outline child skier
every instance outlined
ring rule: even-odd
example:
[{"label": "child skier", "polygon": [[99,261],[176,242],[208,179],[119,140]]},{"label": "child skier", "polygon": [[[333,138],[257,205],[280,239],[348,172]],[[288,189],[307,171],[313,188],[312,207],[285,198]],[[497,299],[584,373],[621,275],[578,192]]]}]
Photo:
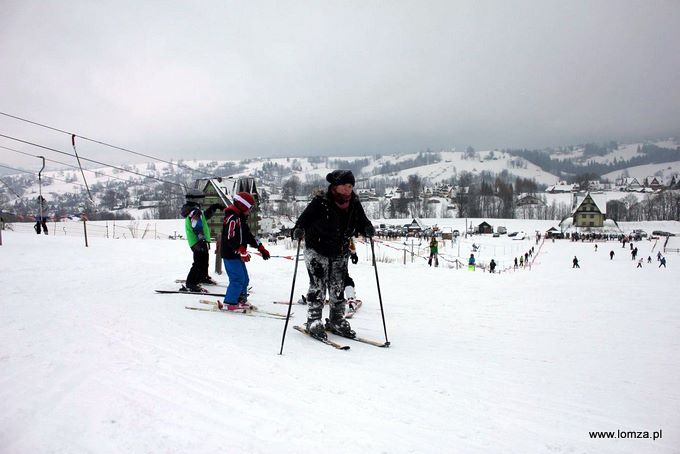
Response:
[{"label": "child skier", "polygon": [[219,309],[232,311],[252,308],[247,302],[247,291],[249,280],[246,264],[250,259],[250,255],[247,251],[247,245],[257,248],[264,260],[270,259],[270,254],[261,242],[253,236],[247,223],[247,218],[255,202],[253,196],[246,192],[239,192],[233,197],[234,203],[225,209],[225,214],[221,236],[221,252],[225,269],[229,279],[223,303],[218,303]]},{"label": "child skier", "polygon": [[185,219],[185,231],[187,240],[193,255],[193,262],[186,279],[185,285],[179,291],[202,292],[206,291],[201,287],[200,283],[213,284],[217,283],[208,275],[209,263],[209,246],[211,239],[210,231],[207,220],[212,217],[215,211],[224,209],[224,206],[220,204],[214,204],[204,211],[201,208],[200,201],[205,197],[202,191],[197,189],[188,189],[186,195],[186,202],[181,209],[181,214]]}]

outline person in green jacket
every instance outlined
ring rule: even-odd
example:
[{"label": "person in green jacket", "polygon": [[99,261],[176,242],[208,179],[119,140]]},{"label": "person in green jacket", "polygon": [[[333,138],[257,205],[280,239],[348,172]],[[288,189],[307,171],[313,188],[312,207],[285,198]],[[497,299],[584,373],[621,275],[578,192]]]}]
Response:
[{"label": "person in green jacket", "polygon": [[435,267],[438,267],[438,243],[434,235],[431,239],[429,246],[430,248],[430,254],[428,262],[428,266],[432,266],[433,259],[434,259]]},{"label": "person in green jacket", "polygon": [[212,240],[210,233],[210,229],[207,222],[217,210],[224,209],[224,206],[220,204],[213,204],[204,211],[201,208],[200,201],[205,197],[202,191],[195,189],[188,189],[186,195],[186,202],[181,210],[181,214],[185,219],[185,231],[187,240],[193,255],[193,263],[187,276],[185,284],[179,291],[200,292],[206,292],[200,284],[216,284],[216,281],[210,277],[208,273],[209,265],[209,245]]}]

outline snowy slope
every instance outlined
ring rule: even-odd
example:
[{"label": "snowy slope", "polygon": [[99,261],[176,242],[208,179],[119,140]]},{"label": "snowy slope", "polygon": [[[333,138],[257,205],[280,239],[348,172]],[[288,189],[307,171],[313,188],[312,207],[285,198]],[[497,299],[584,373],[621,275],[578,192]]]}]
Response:
[{"label": "snowy slope", "polygon": [[[197,296],[153,294],[153,288],[174,288],[174,279],[185,275],[191,259],[183,241],[91,239],[87,249],[80,238],[4,232],[0,255],[1,315],[0,320],[0,445],[3,453],[235,452],[294,453],[321,450],[328,453],[409,452],[521,453],[534,452],[642,453],[679,453],[680,390],[680,358],[673,354],[680,346],[676,296],[680,290],[680,280],[673,278],[680,256],[669,256],[668,269],[658,269],[655,263],[638,269],[618,243],[601,244],[597,253],[592,244],[561,241],[539,245],[531,268],[494,275],[447,268],[428,268],[422,258],[404,266],[399,260],[377,264],[391,349],[352,343],[350,352],[335,351],[288,329],[283,357],[278,355],[284,322],[278,320],[185,310],[183,305],[196,305]],[[250,300],[269,310],[285,310],[268,302],[288,298],[294,265],[290,260],[275,257],[266,262],[255,256],[249,265],[254,290]],[[365,244],[359,243],[360,262],[349,269],[365,304],[351,324],[364,336],[380,339],[383,334],[374,273]],[[662,431],[662,440],[591,440],[587,432],[598,430]],[[535,244],[531,241],[514,243],[506,237],[495,254],[513,255]],[[659,245],[646,241],[638,244],[642,256],[654,255]],[[300,267],[295,294],[303,293],[307,284],[306,272]],[[380,243],[380,252],[398,260],[404,253]],[[294,252],[282,242],[269,248],[275,256]],[[293,324],[305,320],[304,307],[294,307]],[[513,223],[530,233],[543,225]],[[447,243],[442,253],[457,255],[457,247]],[[581,260],[581,270],[570,269],[574,254]],[[487,252],[490,239],[477,238]],[[614,261],[606,253],[616,251]]]}]

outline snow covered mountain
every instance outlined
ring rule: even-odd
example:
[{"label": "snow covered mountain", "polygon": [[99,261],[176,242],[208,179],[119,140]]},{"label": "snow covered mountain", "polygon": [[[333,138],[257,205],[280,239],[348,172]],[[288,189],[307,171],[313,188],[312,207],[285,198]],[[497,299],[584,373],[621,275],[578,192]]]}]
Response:
[{"label": "snow covered mountain", "polygon": [[[191,184],[195,179],[210,176],[255,176],[262,186],[279,188],[294,175],[302,183],[322,182],[328,171],[338,168],[351,168],[356,175],[358,188],[373,187],[377,184],[393,186],[413,175],[419,176],[427,186],[443,182],[454,183],[464,174],[493,176],[503,174],[510,180],[517,178],[533,180],[540,186],[550,186],[565,178],[564,174],[548,171],[547,167],[567,169],[573,173],[581,170],[617,168],[601,176],[613,182],[624,175],[641,179],[654,174],[667,181],[680,174],[680,153],[676,139],[622,145],[613,143],[605,146],[579,146],[522,154],[521,150],[500,151],[496,150],[476,151],[470,148],[464,151],[430,151],[398,155],[268,158],[252,158],[241,161],[179,161],[179,166],[160,162],[87,169],[85,176],[96,203],[103,204],[104,209],[112,210],[119,206],[139,205],[141,201],[153,201],[172,197],[181,198],[183,184]],[[43,171],[43,192],[49,199],[63,202],[70,193],[70,203],[84,203],[85,187],[82,176],[77,168]],[[15,192],[27,200],[34,199],[38,193],[37,177],[28,174],[8,178]],[[649,149],[670,161],[625,167],[626,163],[637,163],[648,157],[645,151]],[[0,191],[0,201],[6,206],[16,201],[4,185]]]}]

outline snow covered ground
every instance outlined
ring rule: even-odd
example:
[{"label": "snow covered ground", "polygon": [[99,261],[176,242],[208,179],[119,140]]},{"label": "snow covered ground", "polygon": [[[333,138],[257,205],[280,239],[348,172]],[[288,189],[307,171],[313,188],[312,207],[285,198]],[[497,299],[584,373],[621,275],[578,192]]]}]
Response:
[{"label": "snow covered ground", "polygon": [[[270,319],[185,310],[184,305],[197,306],[198,296],[153,294],[154,288],[175,288],[174,279],[184,277],[191,262],[184,241],[91,238],[87,249],[80,238],[3,231],[0,249],[0,452],[7,453],[233,452],[426,453],[444,452],[489,453],[587,452],[592,453],[680,453],[680,317],[678,303],[680,254],[668,255],[668,269],[660,268],[654,257],[660,245],[647,240],[637,244],[641,257],[653,256],[653,262],[637,269],[628,249],[615,242],[575,243],[564,240],[537,245],[532,268],[492,275],[447,267],[429,268],[422,258],[402,265],[403,252],[380,243],[379,252],[392,260],[377,264],[391,349],[383,349],[348,341],[351,351],[335,351],[288,328],[283,356],[278,356],[284,321]],[[294,264],[290,259],[253,257],[249,268],[254,289],[250,300],[267,310],[283,312],[286,307],[269,303],[289,298]],[[349,268],[364,304],[351,324],[364,337],[384,338],[374,273],[365,244],[359,243],[360,263]],[[591,431],[655,432],[662,431],[659,439],[590,439]],[[493,255],[507,258],[536,244],[532,240],[518,242],[502,237]],[[296,297],[306,290],[307,278],[301,261],[295,291]],[[269,248],[274,256],[295,253],[283,242]],[[295,306],[293,324],[305,321],[304,306]],[[533,234],[536,220],[512,226]],[[581,269],[571,269],[572,256],[579,256]],[[442,252],[452,254],[458,248],[448,243]],[[639,223],[648,231],[656,229],[656,223]]]}]

